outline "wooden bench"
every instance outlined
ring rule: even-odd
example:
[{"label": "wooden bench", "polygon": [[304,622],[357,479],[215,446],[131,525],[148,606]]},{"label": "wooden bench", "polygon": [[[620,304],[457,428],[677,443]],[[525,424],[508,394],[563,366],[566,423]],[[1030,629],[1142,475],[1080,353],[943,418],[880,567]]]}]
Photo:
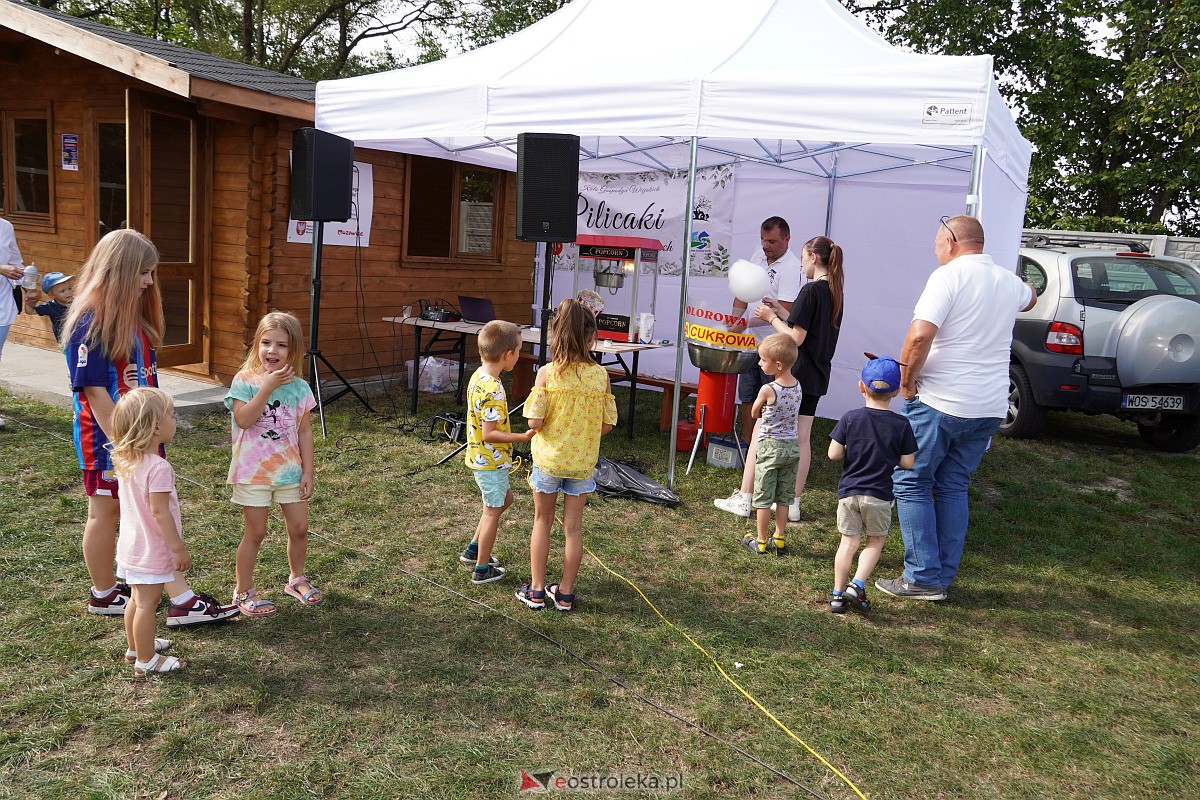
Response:
[{"label": "wooden bench", "polygon": [[[675,401],[674,380],[640,375],[637,378],[638,386],[653,386],[661,389],[659,428],[664,432],[670,430]],[[525,400],[533,386],[533,365],[537,363],[537,356],[522,352],[513,372],[512,395],[510,402],[519,403]],[[684,397],[695,393],[699,390],[696,384],[684,382],[681,387]],[[624,380],[624,374],[618,370],[609,368],[610,378]]]}]

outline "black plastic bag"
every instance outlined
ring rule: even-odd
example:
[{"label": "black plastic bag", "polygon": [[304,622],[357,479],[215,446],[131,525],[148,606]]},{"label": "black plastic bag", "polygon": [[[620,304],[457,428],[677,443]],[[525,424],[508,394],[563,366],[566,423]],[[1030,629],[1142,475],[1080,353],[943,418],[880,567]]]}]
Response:
[{"label": "black plastic bag", "polygon": [[600,456],[594,474],[596,490],[607,498],[621,498],[641,500],[674,508],[681,504],[679,498],[666,488],[648,478],[630,465],[612,461]]}]

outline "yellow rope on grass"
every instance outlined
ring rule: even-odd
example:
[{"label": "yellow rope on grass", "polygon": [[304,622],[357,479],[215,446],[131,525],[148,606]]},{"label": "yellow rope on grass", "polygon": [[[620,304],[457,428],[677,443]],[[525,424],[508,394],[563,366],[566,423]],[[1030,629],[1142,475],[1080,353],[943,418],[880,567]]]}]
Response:
[{"label": "yellow rope on grass", "polygon": [[861,800],[867,800],[866,796],[860,791],[850,779],[830,763],[802,739],[796,735],[768,709],[764,706],[727,673],[712,655],[686,632],[670,621],[640,589],[637,585],[618,572],[611,568],[592,551],[585,546],[584,551],[589,555],[606,571],[630,586],[666,625],[679,633],[691,644],[708,658],[723,677],[759,710],[791,738],[804,747],[809,753],[847,785]]}]

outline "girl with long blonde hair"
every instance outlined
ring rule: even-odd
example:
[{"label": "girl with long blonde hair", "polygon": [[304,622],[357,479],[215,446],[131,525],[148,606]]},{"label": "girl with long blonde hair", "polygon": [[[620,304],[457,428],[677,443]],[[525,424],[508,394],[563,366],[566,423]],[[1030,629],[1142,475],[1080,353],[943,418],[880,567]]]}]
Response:
[{"label": "girl with long blonde hair", "polygon": [[[517,590],[516,597],[529,608],[541,611],[551,600],[558,611],[569,612],[574,608],[576,579],[582,558],[582,516],[587,497],[595,488],[593,473],[598,459],[600,438],[611,430],[617,422],[617,411],[606,370],[590,357],[597,330],[595,314],[577,300],[567,299],[558,305],[551,327],[551,363],[540,369],[524,409],[529,428],[538,432],[532,441],[533,466],[528,480],[534,494],[535,515],[530,543],[531,580]],[[560,491],[563,495],[564,560],[560,582],[545,585],[551,528]]]},{"label": "girl with long blonde hair", "polygon": [[[113,410],[120,398],[139,386],[158,387],[155,349],[161,344],[164,331],[163,312],[156,271],[159,256],[149,237],[127,228],[107,233],[92,250],[76,278],[77,290],[62,333],[74,398],[73,435],[88,501],[88,514],[83,536],[83,555],[92,583],[87,612],[102,615],[124,615],[131,595],[129,585],[118,581],[113,566],[120,515],[119,488],[109,449]],[[231,607],[221,607],[211,596],[195,593],[183,582],[173,589],[167,624],[172,627],[217,621],[238,613]]]},{"label": "girl with long blonde hair", "polygon": [[161,298],[156,275],[158,252],[147,236],[124,228],[105,235],[92,250],[76,278],[77,293],[64,325],[63,336],[73,394],[73,435],[88,501],[88,514],[82,541],[83,555],[92,583],[87,612],[104,615],[124,615],[129,592],[127,584],[117,582],[113,564],[120,511],[117,484],[107,447],[113,407],[121,396],[139,386],[158,386],[155,349],[161,343],[164,328]]},{"label": "girl with long blonde hair", "polygon": [[308,501],[314,490],[314,442],[310,411],[317,405],[309,386],[300,376],[303,367],[304,347],[300,323],[292,314],[274,311],[261,319],[241,370],[237,374],[224,401],[231,412],[233,448],[228,483],[233,485],[231,501],[243,508],[244,533],[235,558],[236,583],[234,601],[245,616],[265,616],[278,610],[271,600],[260,596],[253,579],[258,555],[266,535],[269,510],[275,502],[281,506],[287,532],[287,552],[290,574],[283,591],[307,606],[322,602],[322,595],[305,574],[308,537]]}]

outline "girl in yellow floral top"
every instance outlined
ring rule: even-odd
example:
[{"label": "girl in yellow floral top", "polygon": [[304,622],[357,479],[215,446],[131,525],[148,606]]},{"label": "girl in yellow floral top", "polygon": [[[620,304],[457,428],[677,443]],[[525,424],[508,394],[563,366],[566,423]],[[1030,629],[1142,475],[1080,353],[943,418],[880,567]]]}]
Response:
[{"label": "girl in yellow floral top", "polygon": [[[568,299],[559,304],[552,325],[550,350],[553,362],[540,369],[524,410],[529,428],[538,431],[532,443],[533,467],[528,481],[534,493],[535,515],[530,544],[531,580],[516,592],[516,597],[532,610],[545,609],[547,594],[557,610],[567,612],[573,610],[575,582],[582,558],[582,516],[587,497],[595,488],[593,473],[598,458],[600,437],[609,432],[617,422],[617,413],[606,370],[592,360],[590,353],[597,332],[594,314],[576,300]],[[564,562],[561,582],[545,585],[551,530],[559,492],[563,493]]]}]

